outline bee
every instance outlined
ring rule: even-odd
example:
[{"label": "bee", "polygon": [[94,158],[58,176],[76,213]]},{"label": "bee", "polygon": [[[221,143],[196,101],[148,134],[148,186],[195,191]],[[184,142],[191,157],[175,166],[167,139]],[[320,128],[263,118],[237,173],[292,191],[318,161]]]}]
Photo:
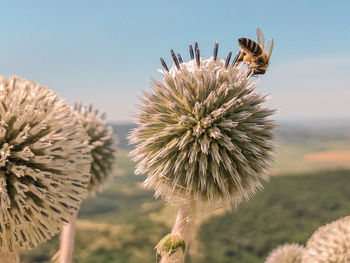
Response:
[{"label": "bee", "polygon": [[274,41],[273,39],[268,42],[265,50],[265,46],[264,48],[265,39],[263,34],[260,28],[257,28],[257,33],[258,43],[250,39],[246,38],[242,38],[238,39],[239,46],[242,48],[238,55],[237,62],[242,62],[242,61],[246,62],[249,66],[249,68],[253,71],[253,75],[264,74],[268,68],[269,62],[270,57],[272,52]]}]

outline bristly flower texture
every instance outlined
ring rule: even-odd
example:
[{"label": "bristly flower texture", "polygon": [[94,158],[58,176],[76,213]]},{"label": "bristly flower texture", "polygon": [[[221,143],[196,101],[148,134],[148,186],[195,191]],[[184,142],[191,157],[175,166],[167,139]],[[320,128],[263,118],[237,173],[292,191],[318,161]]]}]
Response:
[{"label": "bristly flower texture", "polygon": [[308,241],[306,247],[303,259],[303,262],[308,263],[346,263],[350,262],[350,216],[336,220],[330,223],[317,229]]},{"label": "bristly flower texture", "polygon": [[265,263],[302,263],[302,257],[304,249],[304,247],[298,244],[287,244],[280,246],[273,250],[266,260]]},{"label": "bristly flower texture", "polygon": [[90,148],[91,152],[92,159],[91,168],[91,177],[89,185],[88,190],[93,193],[100,188],[100,187],[112,174],[115,161],[115,155],[116,151],[115,146],[115,142],[113,138],[113,132],[111,126],[106,125],[106,116],[107,115],[103,114],[99,116],[98,111],[93,109],[92,104],[88,107],[84,107],[80,104],[76,104],[74,108],[76,115],[81,122],[89,138],[88,144]]},{"label": "bristly flower texture", "polygon": [[163,196],[167,200],[172,202],[176,199],[195,200],[204,202],[224,204],[229,208],[251,197],[261,185],[261,179],[267,179],[266,171],[272,158],[271,154],[274,122],[267,118],[275,112],[262,106],[267,97],[256,92],[257,80],[251,77],[251,73],[244,64],[230,64],[231,51],[226,59],[217,58],[218,43],[216,43],[213,57],[209,59],[201,58],[197,42],[194,53],[190,44],[191,61],[184,63],[180,55],[176,56],[171,49],[174,65],[170,70],[161,58],[164,70],[160,71],[163,75],[163,82],[153,80],[153,93],[144,93],[143,105],[139,106],[141,112],[136,115],[138,127],[131,132],[130,139],[131,143],[136,144],[136,148],[130,154],[137,163],[136,174],[148,174],[144,185],[155,188],[156,196]]},{"label": "bristly flower texture", "polygon": [[90,178],[90,167],[91,159],[89,147],[81,142],[87,141],[87,136],[71,109],[65,102],[57,98],[56,94],[38,84],[14,77],[0,79],[0,200],[0,252],[12,251],[19,247],[32,248],[49,239],[58,232],[61,228],[79,208],[81,201],[85,198],[87,193],[86,188]]}]

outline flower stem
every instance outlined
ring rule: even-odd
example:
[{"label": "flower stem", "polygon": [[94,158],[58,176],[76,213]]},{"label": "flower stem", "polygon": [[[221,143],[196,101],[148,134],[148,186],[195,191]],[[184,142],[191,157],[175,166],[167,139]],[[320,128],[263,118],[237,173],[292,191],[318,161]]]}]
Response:
[{"label": "flower stem", "polygon": [[60,245],[59,262],[62,263],[72,263],[73,258],[74,244],[74,240],[76,228],[77,214],[75,214],[72,218],[71,222],[64,226],[60,237]]},{"label": "flower stem", "polygon": [[15,252],[8,252],[2,253],[0,254],[1,262],[4,263],[18,263],[20,262],[19,255],[18,251],[13,251]]},{"label": "flower stem", "polygon": [[[197,210],[197,205],[195,200],[191,200],[181,205],[178,211],[177,215],[171,234],[178,235],[185,240],[186,246],[186,252],[190,242],[192,238],[194,227]],[[180,263],[184,262],[184,253],[175,253],[168,256],[163,256],[160,263]]]}]

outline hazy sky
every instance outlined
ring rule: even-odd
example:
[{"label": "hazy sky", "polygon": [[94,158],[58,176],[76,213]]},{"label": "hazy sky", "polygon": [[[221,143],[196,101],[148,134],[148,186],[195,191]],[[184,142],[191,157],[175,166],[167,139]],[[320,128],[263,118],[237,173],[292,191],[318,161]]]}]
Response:
[{"label": "hazy sky", "polygon": [[188,60],[187,47],[189,42],[199,41],[201,54],[210,58],[215,40],[220,42],[219,56],[226,56],[229,51],[238,52],[237,38],[242,37],[256,38],[255,34],[257,25],[262,28],[267,40],[274,36],[275,46],[269,71],[261,80],[260,90],[271,94],[269,105],[279,110],[278,119],[307,118],[350,118],[350,24],[349,19],[350,1],[260,1],[165,1],[40,1],[1,1],[0,29],[0,75],[15,75],[41,83],[54,91],[71,103],[78,101],[89,103],[93,102],[100,109],[107,112],[109,119],[113,121],[124,121],[130,119],[142,90],[150,90],[150,77],[160,78],[160,74],[155,70],[160,67],[159,57],[163,57],[171,66],[169,50],[172,48]]}]

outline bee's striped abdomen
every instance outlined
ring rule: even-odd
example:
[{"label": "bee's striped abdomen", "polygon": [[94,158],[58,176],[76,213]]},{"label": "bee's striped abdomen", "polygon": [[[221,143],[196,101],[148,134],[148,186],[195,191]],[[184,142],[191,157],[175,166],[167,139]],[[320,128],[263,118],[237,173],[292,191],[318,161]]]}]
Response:
[{"label": "bee's striped abdomen", "polygon": [[242,38],[238,39],[239,44],[242,49],[254,55],[254,56],[258,56],[262,54],[263,51],[259,44],[258,44],[254,41],[250,39],[246,38]]}]

